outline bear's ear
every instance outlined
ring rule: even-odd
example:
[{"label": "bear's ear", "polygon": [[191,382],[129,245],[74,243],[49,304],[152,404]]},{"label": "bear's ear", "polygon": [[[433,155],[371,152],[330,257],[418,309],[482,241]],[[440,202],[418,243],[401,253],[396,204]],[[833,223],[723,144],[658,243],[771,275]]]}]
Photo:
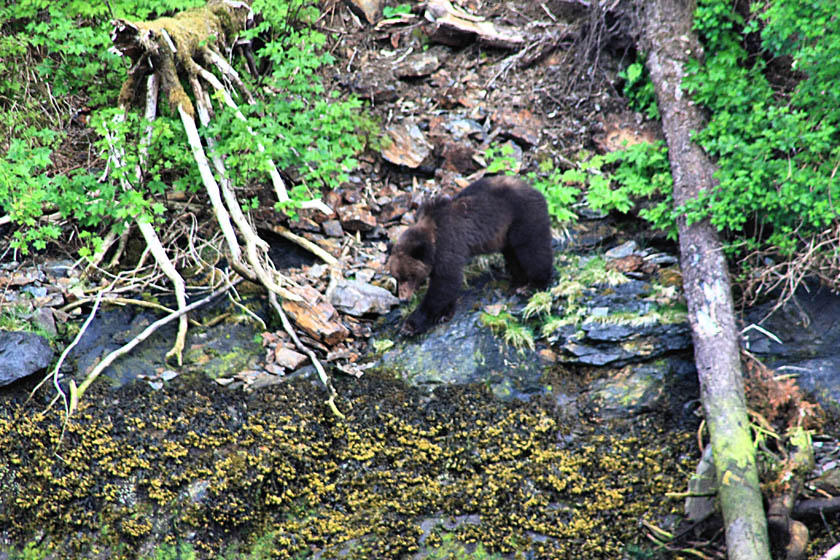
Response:
[{"label": "bear's ear", "polygon": [[428,246],[424,243],[420,243],[411,248],[410,254],[411,258],[421,261],[426,261],[428,254]]}]

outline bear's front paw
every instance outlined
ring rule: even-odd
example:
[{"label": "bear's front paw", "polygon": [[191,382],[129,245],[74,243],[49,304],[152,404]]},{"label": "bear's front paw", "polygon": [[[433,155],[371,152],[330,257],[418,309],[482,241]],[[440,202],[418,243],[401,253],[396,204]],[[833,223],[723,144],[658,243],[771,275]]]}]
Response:
[{"label": "bear's front paw", "polygon": [[405,321],[400,330],[401,334],[407,336],[412,336],[420,334],[426,331],[432,324],[427,315],[418,309],[413,312]]}]

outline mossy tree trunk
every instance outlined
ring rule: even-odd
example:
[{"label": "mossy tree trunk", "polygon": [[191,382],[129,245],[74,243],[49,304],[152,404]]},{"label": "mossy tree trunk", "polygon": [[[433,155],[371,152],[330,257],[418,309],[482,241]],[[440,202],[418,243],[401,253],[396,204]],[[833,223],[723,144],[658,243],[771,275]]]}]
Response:
[{"label": "mossy tree trunk", "polygon": [[[729,559],[770,559],[765,516],[745,403],[739,346],[727,266],[717,232],[707,219],[689,225],[683,216],[678,221],[680,259],[704,410],[712,445],[718,485],[718,495],[726,527],[726,540]],[[686,62],[692,57],[702,56],[701,46],[691,27],[695,3],[691,0],[654,0],[644,3],[643,49],[648,52],[647,65],[654,85],[669,152],[674,185],[674,203],[679,206],[696,197],[700,191],[715,189],[712,163],[701,148],[691,141],[691,133],[705,126],[703,115],[681,87]]]}]

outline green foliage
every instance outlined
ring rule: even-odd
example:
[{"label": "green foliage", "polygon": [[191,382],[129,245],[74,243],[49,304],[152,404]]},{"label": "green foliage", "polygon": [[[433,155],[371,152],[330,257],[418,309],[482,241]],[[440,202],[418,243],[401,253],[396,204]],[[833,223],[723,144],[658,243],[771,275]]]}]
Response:
[{"label": "green foliage", "polygon": [[530,329],[522,324],[509,312],[505,310],[501,310],[495,314],[484,311],[480,315],[479,320],[481,324],[488,327],[496,334],[502,334],[505,343],[513,346],[519,353],[523,353],[526,347],[533,351],[535,348],[534,336]]},{"label": "green foliage", "polygon": [[534,178],[535,184],[546,196],[551,214],[560,220],[573,220],[575,215],[571,208],[577,199],[583,198],[592,210],[628,212],[643,202],[638,214],[656,227],[667,231],[671,237],[676,238],[675,214],[672,209],[672,182],[667,154],[662,142],[653,145],[645,143],[633,145],[624,150],[601,155],[582,154],[576,168],[566,170],[561,173],[555,172],[542,181]]},{"label": "green foliage", "polygon": [[[533,172],[527,175],[533,186],[545,196],[548,206],[549,214],[560,224],[576,221],[577,216],[573,209],[580,197],[580,189],[572,185],[573,181],[567,180],[566,172],[562,172],[558,169],[553,169],[545,175],[540,176]],[[545,168],[545,163],[540,166]]]},{"label": "green foliage", "polygon": [[[606,260],[599,256],[583,259],[577,256],[563,255],[558,259],[560,265],[555,267],[555,280],[549,292],[552,302],[547,312],[545,302],[539,303],[541,336],[548,336],[556,330],[564,326],[581,324],[587,316],[588,311],[583,303],[584,292],[590,287],[597,284],[618,285],[629,280],[619,271],[608,269]],[[530,307],[538,307],[530,302],[525,311]],[[558,308],[556,314],[550,312],[554,307]]]},{"label": "green foliage", "polygon": [[[587,176],[578,177],[581,184],[587,183],[589,203],[596,208],[624,211],[641,197],[652,199],[639,214],[675,237],[675,216],[683,212],[689,223],[706,218],[730,240],[728,251],[743,253],[756,250],[788,257],[815,238],[825,239],[827,227],[837,222],[838,212],[834,202],[840,194],[840,178],[837,173],[840,154],[840,65],[840,18],[836,18],[836,3],[828,0],[805,3],[790,0],[756,2],[745,17],[729,0],[699,0],[693,24],[705,47],[704,61],[690,60],[683,86],[711,114],[708,126],[693,137],[715,161],[717,186],[676,211],[672,210],[672,188],[665,151],[661,146],[634,146],[589,162],[595,168],[617,163],[611,186]],[[648,86],[643,69],[632,64],[623,75],[629,88],[624,91],[637,111],[644,107]],[[820,244],[823,252],[837,251],[837,239]]]},{"label": "green foliage", "polygon": [[616,186],[609,198],[601,196],[595,202],[590,195],[590,204],[594,208],[627,210],[630,200],[638,201],[641,199],[649,202],[639,212],[640,217],[646,219],[655,227],[666,231],[671,239],[676,239],[676,214],[673,209],[673,184],[667,152],[663,142],[653,144],[643,143],[631,146],[624,150],[610,153],[604,156],[604,163],[617,165],[612,176]]},{"label": "green foliage", "polygon": [[430,560],[500,560],[505,557],[499,554],[493,554],[487,551],[481,542],[473,546],[469,546],[457,540],[455,536],[451,533],[445,533],[440,536],[440,544],[438,548],[428,550],[426,558]]},{"label": "green foliage", "polygon": [[609,210],[616,209],[622,212],[626,212],[632,208],[633,204],[627,192],[611,188],[610,176],[603,169],[605,161],[604,156],[595,156],[589,157],[585,154],[580,160],[577,168],[566,170],[561,177],[565,183],[579,185],[580,190],[586,192],[586,201],[593,210]]},{"label": "green foliage", "polygon": [[[63,233],[56,222],[44,218],[45,210],[72,221],[86,245],[81,252],[86,257],[96,251],[101,241],[98,236],[105,226],[120,231],[135,219],[153,223],[162,217],[164,192],[195,190],[202,185],[180,123],[163,115],[153,123],[146,157],[141,159],[138,147],[148,125],[131,112],[122,123],[111,108],[94,113],[90,123],[101,136],[95,147],[104,161],[110,143],[119,147],[125,166],[109,166],[108,181],[81,169],[62,174],[52,173],[53,154],[63,137],[45,128],[36,96],[27,110],[25,100],[5,115],[15,133],[6,153],[0,160],[0,215],[8,214],[16,227],[12,246],[24,252],[40,249]],[[218,150],[227,157],[228,172],[240,188],[268,183],[268,158],[294,177],[298,184],[290,190],[291,210],[303,199],[316,198],[322,187],[332,188],[345,181],[357,163],[353,156],[362,149],[375,126],[360,116],[360,100],[339,98],[338,92],[326,92],[316,70],[334,59],[322,49],[327,37],[308,26],[320,15],[314,2],[298,0],[271,2],[256,0],[252,6],[262,14],[261,24],[248,32],[251,37],[258,35],[266,44],[259,54],[271,62],[272,73],[263,84],[250,84],[254,90],[269,89],[275,93],[253,107],[242,103],[247,122],[236,119],[232,110],[222,110],[211,128],[201,131],[218,139]],[[51,85],[50,94],[67,98],[80,95],[87,103],[112,106],[126,73],[119,58],[108,54],[110,29],[108,8],[103,4],[25,0],[10,7],[0,8],[5,35],[0,35],[0,116],[6,99],[18,99],[22,90],[19,70],[33,64],[22,64],[33,59],[39,79]],[[112,5],[116,16],[135,20],[152,19],[164,13],[204,4],[202,0],[179,2],[172,0],[127,0]],[[258,200],[254,196],[242,203],[246,210],[257,207]],[[139,181],[135,171],[138,166],[144,171]],[[256,149],[258,141],[265,147],[265,154]]]},{"label": "green foliage", "polygon": [[640,56],[638,60],[630,65],[626,68],[618,73],[619,77],[625,80],[624,89],[624,93],[629,103],[630,108],[636,111],[643,113],[650,119],[658,120],[660,116],[656,102],[654,88],[644,64],[644,57]]},{"label": "green foliage", "polygon": [[[54,341],[58,337],[58,333],[49,331],[37,322],[36,317],[36,304],[33,297],[26,293],[22,293],[20,298],[17,303],[11,305],[7,304],[0,306],[0,330],[13,331],[23,331],[35,333],[50,341]],[[65,331],[70,324],[58,324],[56,325],[61,332]]]},{"label": "green foliage", "polygon": [[510,144],[504,144],[498,147],[496,146],[489,146],[486,150],[484,156],[488,162],[486,172],[490,174],[504,173],[510,175],[514,175],[517,164],[517,160],[513,157],[514,149]]},{"label": "green foliage", "polygon": [[[545,159],[540,164],[540,173],[532,172],[526,175],[531,184],[545,196],[548,206],[549,214],[560,224],[575,221],[577,217],[573,209],[580,197],[581,188],[570,185],[566,173],[554,168],[551,159]],[[508,143],[499,147],[491,146],[485,151],[485,157],[488,161],[487,172],[492,174],[501,172],[510,175],[514,175],[518,163],[513,156],[513,149]]]},{"label": "green foliage", "polygon": [[[96,251],[100,239],[94,234],[104,225],[115,226],[118,232],[135,219],[151,222],[160,217],[165,209],[160,199],[167,188],[186,190],[200,183],[186,150],[173,148],[186,143],[182,128],[165,117],[152,122],[148,154],[143,161],[143,181],[139,184],[134,170],[140,165],[139,138],[150,124],[131,112],[122,120],[114,120],[119,110],[111,109],[97,113],[92,124],[102,136],[96,145],[104,155],[107,150],[106,134],[124,148],[122,167],[112,166],[109,181],[100,182],[96,176],[82,169],[61,175],[49,175],[51,148],[44,146],[31,146],[23,139],[14,139],[5,158],[0,159],[0,207],[20,227],[13,232],[12,246],[27,255],[30,248],[43,249],[47,242],[54,240],[61,234],[60,227],[44,219],[44,208],[56,209],[62,218],[71,219],[81,230],[80,237],[89,245],[80,252],[84,257]],[[31,131],[31,139],[46,142],[55,137],[49,130]],[[170,181],[163,176],[173,169],[180,169],[182,174]],[[124,190],[120,180],[134,188]]]},{"label": "green foliage", "polygon": [[13,139],[6,157],[0,160],[0,210],[8,214],[13,222],[26,227],[14,231],[11,246],[25,252],[30,245],[38,249],[45,247],[47,242],[60,236],[60,230],[55,224],[39,223],[43,212],[42,208],[49,200],[51,193],[55,192],[55,180],[43,172],[51,165],[51,150],[49,146],[57,136],[49,130],[40,131],[29,129],[25,138]]},{"label": "green foliage", "polygon": [[553,302],[550,292],[546,291],[541,291],[533,294],[523,310],[523,316],[526,320],[536,316],[545,316],[550,313]]},{"label": "green foliage", "polygon": [[401,14],[411,14],[411,6],[408,4],[401,4],[396,6],[385,6],[383,9],[383,17],[387,19],[397,16]]},{"label": "green foliage", "polygon": [[33,542],[30,542],[25,545],[23,549],[18,552],[13,549],[8,551],[9,557],[8,555],[9,560],[42,560],[52,556],[49,550]]},{"label": "green foliage", "polygon": [[[342,99],[337,91],[326,92],[320,76],[316,73],[321,66],[334,64],[331,53],[321,50],[327,37],[305,24],[317,19],[319,12],[311,2],[298,0],[277,3],[258,0],[251,6],[262,14],[263,20],[257,27],[246,32],[245,36],[267,36],[272,38],[258,54],[272,63],[272,71],[265,85],[277,93],[257,105],[241,107],[248,122],[238,120],[231,109],[224,110],[206,133],[221,138],[217,149],[226,156],[227,164],[239,183],[246,184],[266,179],[268,157],[281,168],[296,171],[298,184],[289,194],[292,200],[286,207],[292,210],[301,200],[315,198],[322,188],[332,189],[349,179],[349,174],[358,164],[354,156],[362,150],[375,128],[374,123],[360,115],[361,101],[354,97]],[[265,154],[255,149],[254,132],[265,149]]]},{"label": "green foliage", "polygon": [[[711,119],[706,129],[697,133],[695,138],[717,162],[719,187],[712,192],[706,192],[687,208],[691,219],[706,217],[720,230],[740,231],[752,219],[768,233],[765,243],[775,247],[786,256],[797,250],[797,240],[817,234],[838,217],[834,202],[840,193],[836,170],[840,152],[840,94],[836,86],[840,77],[840,21],[836,16],[836,2],[822,0],[805,4],[791,0],[754,4],[748,22],[729,3],[719,0],[700,0],[695,17],[695,27],[706,44],[705,64],[693,63],[684,83],[694,99],[711,111]],[[746,35],[760,30],[762,56],[752,56],[744,47]],[[779,68],[800,80],[786,91],[780,91],[780,85],[771,82]],[[782,68],[784,55],[792,58],[791,69]],[[766,62],[774,57],[779,67],[771,69]]]},{"label": "green foliage", "polygon": [[[110,50],[111,14],[107,3],[93,3],[76,0],[21,0],[0,6],[0,121],[7,127],[8,137],[16,137],[32,126],[39,128],[52,126],[71,117],[84,104],[91,106],[113,105],[117,97],[120,85],[125,77],[125,61]],[[170,12],[204,4],[204,0],[122,0],[111,3],[115,16],[131,20],[143,20],[156,17]],[[0,146],[9,147],[1,139]]]},{"label": "green foliage", "polygon": [[147,560],[194,560],[198,557],[194,548],[190,543],[182,542],[175,545],[164,543],[157,547],[151,556]]},{"label": "green foliage", "polygon": [[[91,105],[109,105],[115,102],[125,71],[120,57],[110,52],[110,16],[106,4],[71,1],[24,0],[0,8],[0,119],[9,129],[8,149],[0,161],[0,213],[7,213],[17,228],[13,233],[11,246],[25,253],[31,248],[39,250],[61,235],[62,230],[55,222],[44,218],[45,211],[57,211],[61,217],[73,219],[81,228],[98,226],[109,217],[123,220],[140,212],[159,213],[162,208],[136,193],[117,196],[115,186],[98,182],[92,174],[79,170],[63,175],[51,173],[53,153],[64,137],[48,127],[64,128],[57,120],[71,116],[80,100]],[[119,2],[114,5],[116,15],[137,19],[190,4],[202,4],[197,0],[186,2],[165,1]],[[171,144],[161,143],[164,154],[152,158],[160,161],[183,156],[183,149],[176,154]],[[95,245],[96,237],[83,230],[82,236]],[[158,185],[152,184],[153,192],[161,192]]]}]

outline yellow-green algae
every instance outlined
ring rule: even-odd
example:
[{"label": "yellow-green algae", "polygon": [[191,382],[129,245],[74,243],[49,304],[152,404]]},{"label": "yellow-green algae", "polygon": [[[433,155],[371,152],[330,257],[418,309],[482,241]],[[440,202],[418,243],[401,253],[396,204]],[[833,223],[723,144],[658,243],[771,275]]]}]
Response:
[{"label": "yellow-green algae", "polygon": [[[218,557],[234,542],[251,543],[271,533],[271,557],[288,558],[323,550],[326,558],[402,558],[418,551],[423,519],[471,514],[481,522],[463,524],[451,531],[458,542],[480,544],[491,553],[509,554],[526,547],[542,558],[618,558],[628,544],[646,546],[639,523],[644,519],[656,523],[683,506],[662,496],[683,489],[691,468],[693,434],[666,431],[664,419],[641,418],[621,434],[578,421],[573,439],[552,403],[500,403],[480,386],[439,390],[433,399],[405,389],[382,373],[340,383],[348,420],[340,424],[322,407],[323,396],[317,386],[305,381],[275,386],[249,396],[205,382],[178,382],[156,392],[140,385],[115,390],[99,388],[84,401],[62,437],[62,412],[41,412],[42,405],[5,402],[0,411],[0,531],[20,548],[39,534],[57,557],[87,557],[97,552],[111,558],[136,558],[141,545],[175,544],[188,538],[200,557]],[[427,544],[440,543],[440,532],[428,536]],[[156,524],[164,511],[172,520]],[[532,543],[531,533],[549,537]]]}]

